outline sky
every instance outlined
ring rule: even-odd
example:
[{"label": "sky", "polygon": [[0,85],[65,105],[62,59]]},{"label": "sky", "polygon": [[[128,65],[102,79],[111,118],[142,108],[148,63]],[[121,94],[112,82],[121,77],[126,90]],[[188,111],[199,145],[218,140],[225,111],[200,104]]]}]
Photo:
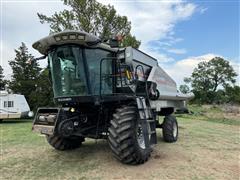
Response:
[{"label": "sky", "polygon": [[[231,64],[239,75],[240,54],[239,53],[240,49],[239,44],[240,40],[239,33],[239,10],[240,6],[239,1],[230,0],[226,1],[217,0],[217,1],[210,0],[206,1],[168,0],[159,1],[149,0],[98,0],[100,3],[113,5],[119,14],[127,16],[132,25],[131,33],[141,42],[140,50],[145,52],[158,59],[159,65],[176,81],[178,85],[183,84],[183,78],[190,76],[193,70],[200,61],[208,61],[216,56],[229,60]],[[62,10],[67,7],[59,0],[44,0],[40,1],[28,0],[21,1],[5,0],[0,0],[1,4],[1,49],[0,47],[1,59],[0,64],[4,69],[4,74],[8,80],[11,78],[11,69],[7,62],[14,59],[15,55],[14,49],[18,48],[22,42],[26,43],[30,53],[37,57],[41,55],[31,47],[34,42],[43,37],[49,35],[49,25],[40,23],[36,13],[39,12],[50,16],[54,13]],[[41,66],[46,66],[46,62],[40,62]],[[238,75],[238,85],[240,79]]]}]

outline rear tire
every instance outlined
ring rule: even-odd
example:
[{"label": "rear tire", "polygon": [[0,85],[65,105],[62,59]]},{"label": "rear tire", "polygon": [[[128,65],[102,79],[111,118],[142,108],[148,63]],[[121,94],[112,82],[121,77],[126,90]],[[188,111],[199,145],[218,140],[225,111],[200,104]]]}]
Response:
[{"label": "rear tire", "polygon": [[53,147],[58,150],[62,150],[60,151],[66,150],[75,149],[81,146],[82,142],[84,142],[84,138],[82,137],[69,138],[65,138],[60,136],[54,135],[48,136],[50,135],[46,135],[46,138],[49,144]]},{"label": "rear tire", "polygon": [[169,116],[165,116],[162,126],[162,128],[163,138],[165,142],[170,142],[168,143],[176,142],[178,138],[178,125],[177,121],[175,117],[171,115],[167,115]]},{"label": "rear tire", "polygon": [[110,147],[114,155],[117,159],[123,163],[128,164],[141,164],[147,161],[151,153],[151,148],[146,148],[145,146],[145,142],[141,142],[143,141],[141,131],[139,134],[139,129],[141,129],[140,125],[140,121],[139,121],[137,108],[133,106],[126,106],[116,109],[116,114],[113,114],[113,119],[110,121],[111,125],[109,129],[109,133],[108,140]]}]

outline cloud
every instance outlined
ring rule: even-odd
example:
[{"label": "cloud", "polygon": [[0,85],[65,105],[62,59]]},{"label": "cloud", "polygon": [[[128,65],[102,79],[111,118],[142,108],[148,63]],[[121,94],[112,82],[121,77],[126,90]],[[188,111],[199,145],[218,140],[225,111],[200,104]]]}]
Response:
[{"label": "cloud", "polygon": [[[221,57],[227,60],[229,59],[220,55],[212,53],[202,55],[193,57],[189,57],[170,64],[160,63],[160,66],[164,68],[169,75],[177,82],[178,86],[185,83],[183,81],[184,77],[190,77],[195,67],[196,68],[198,64],[199,63],[205,61],[209,61],[215,57]],[[240,63],[235,61],[229,60],[230,64],[238,74],[237,81],[239,86],[240,75],[239,73]]]},{"label": "cloud", "polygon": [[[27,46],[30,52],[35,56],[42,56],[38,52],[31,47],[34,42],[39,39],[45,36],[49,33],[49,25],[45,24],[41,24],[37,16],[37,12],[40,12],[44,14],[49,15],[53,14],[55,11],[59,11],[64,9],[63,3],[59,0],[60,1],[53,1],[49,0],[49,1],[6,1],[2,2],[1,21],[1,29],[2,33],[1,42],[1,48],[0,52],[1,56],[0,65],[3,66],[5,78],[10,80],[12,72],[11,68],[7,62],[15,58],[15,54],[14,49],[17,49],[23,41]],[[40,62],[41,67],[45,67],[47,62]]]},{"label": "cloud", "polygon": [[[174,30],[175,27],[179,22],[189,20],[193,14],[199,12],[200,14],[204,13],[209,9],[200,7],[193,3],[181,0],[171,1],[150,1],[104,0],[97,0],[104,4],[109,4],[113,5],[119,14],[127,16],[132,24],[132,32],[142,43],[140,49],[157,59],[162,67],[175,79],[178,84],[182,84],[184,77],[190,76],[193,70],[200,61],[207,61],[218,55],[213,53],[206,54],[199,56],[189,57],[176,62],[173,58],[168,55],[169,53],[182,54],[187,53],[187,50],[183,48],[173,48],[176,44],[184,40],[180,37],[176,37]],[[3,6],[1,28],[3,35],[3,39],[1,40],[2,48],[0,52],[2,58],[0,62],[4,69],[4,74],[9,79],[11,76],[11,69],[8,64],[8,61],[13,59],[15,56],[14,50],[20,46],[21,42],[25,42],[28,47],[30,52],[35,56],[40,56],[40,54],[31,47],[32,43],[45,36],[49,33],[49,26],[46,24],[40,24],[39,20],[35,13],[39,12],[47,15],[51,15],[66,8],[60,0],[58,1],[55,0],[51,1],[15,1],[11,2],[3,1]],[[239,57],[234,61],[230,61],[235,70],[239,73]],[[46,66],[46,61],[40,61],[42,67]],[[240,78],[238,77],[238,83]]]},{"label": "cloud", "polygon": [[236,82],[236,83],[239,87],[240,85],[240,59],[237,60],[239,61],[230,61],[230,64],[234,69],[238,76],[237,75]]},{"label": "cloud", "polygon": [[[132,24],[132,32],[142,43],[140,49],[147,53],[156,55],[156,58],[160,57],[159,61],[164,56],[168,56],[160,51],[161,49],[158,45],[158,49],[151,44],[156,43],[161,43],[167,46],[172,46],[176,43],[182,41],[183,39],[178,37],[174,37],[174,28],[177,23],[183,21],[188,20],[197,10],[197,6],[193,3],[188,2],[180,0],[174,1],[119,1],[101,0],[97,0],[104,4],[110,4],[114,6],[118,13],[122,15],[126,15]],[[175,50],[175,53],[184,53],[184,50]],[[166,59],[172,59],[170,56]],[[174,49],[172,49],[172,53],[174,53]]]},{"label": "cloud", "polygon": [[150,41],[162,39],[168,36],[170,32],[172,32],[175,25],[180,21],[186,20],[195,12],[196,6],[195,4],[181,1],[141,1],[137,1],[137,3],[133,1],[127,2],[129,1],[119,1],[99,0],[99,2],[106,4],[110,3],[116,8],[118,13],[122,15],[126,15],[132,23],[132,32],[136,37],[141,39],[142,43],[144,44]]},{"label": "cloud", "polygon": [[[165,53],[160,53],[160,44],[168,46],[172,49],[175,44],[183,40],[183,38],[175,37],[174,28],[177,23],[181,21],[188,20],[196,10],[197,5],[180,0],[172,1],[123,1],[97,0],[102,3],[114,5],[119,14],[127,16],[132,23],[132,32],[142,43],[140,49],[156,58],[161,62],[171,62],[175,60]],[[11,73],[11,69],[7,62],[15,57],[14,49],[20,46],[21,42],[25,42],[30,52],[35,56],[40,56],[40,54],[31,47],[32,43],[45,36],[49,33],[49,25],[45,24],[40,24],[39,20],[36,14],[38,12],[48,15],[51,15],[55,12],[61,11],[67,7],[63,5],[62,1],[51,1],[5,1],[2,3],[3,7],[2,16],[1,29],[3,33],[2,43],[3,47],[1,51],[3,58],[0,63],[3,64],[7,78]],[[150,42],[160,43],[156,46],[152,46]],[[46,66],[46,62],[41,62],[41,66]]]},{"label": "cloud", "polygon": [[149,51],[148,55],[149,55],[158,60],[159,63],[169,63],[174,61],[175,60],[171,57],[165,54],[162,54],[156,51]]},{"label": "cloud", "polygon": [[199,8],[200,13],[203,14],[209,9],[207,8]]},{"label": "cloud", "polygon": [[1,44],[0,52],[1,56],[1,59],[0,64],[4,70],[4,75],[6,80],[7,79],[9,80],[11,78],[12,70],[9,64],[8,65],[8,61],[14,59],[14,50],[9,46],[1,40],[0,42]]},{"label": "cloud", "polygon": [[183,81],[184,77],[190,77],[195,67],[197,67],[198,63],[202,62],[203,61],[208,61],[217,56],[220,57],[221,57],[220,55],[209,53],[210,54],[206,54],[199,56],[193,57],[189,57],[185,59],[180,60],[171,64],[168,64],[160,63],[160,66],[164,68],[169,75],[176,81],[178,85],[180,85],[184,83]]},{"label": "cloud", "polygon": [[186,49],[167,49],[167,52],[177,54],[186,54],[187,53]]}]

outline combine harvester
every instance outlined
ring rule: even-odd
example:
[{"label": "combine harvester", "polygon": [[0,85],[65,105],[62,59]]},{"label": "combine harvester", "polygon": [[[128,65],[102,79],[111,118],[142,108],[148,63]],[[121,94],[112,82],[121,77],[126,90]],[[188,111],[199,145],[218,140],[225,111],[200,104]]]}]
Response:
[{"label": "combine harvester", "polygon": [[[162,128],[163,138],[166,142],[173,142],[177,141],[178,135],[178,124],[176,118],[172,115],[176,109],[185,107],[186,101],[191,96],[184,96],[178,93],[175,81],[158,65],[157,60],[150,56],[138,50],[131,47],[119,48],[117,40],[110,40],[108,44],[103,42],[97,37],[84,32],[76,31],[65,31],[45,37],[33,44],[34,48],[44,55],[36,60],[48,58],[52,81],[55,101],[59,106],[51,108],[39,108],[33,124],[33,130],[46,135],[47,140],[49,144],[58,150],[66,150],[80,147],[85,138],[103,139],[107,139],[110,147],[113,153],[118,160],[127,164],[140,164],[147,161],[152,151],[153,145],[157,143],[157,139],[156,128]],[[164,116],[163,124],[158,121],[159,116]]]}]

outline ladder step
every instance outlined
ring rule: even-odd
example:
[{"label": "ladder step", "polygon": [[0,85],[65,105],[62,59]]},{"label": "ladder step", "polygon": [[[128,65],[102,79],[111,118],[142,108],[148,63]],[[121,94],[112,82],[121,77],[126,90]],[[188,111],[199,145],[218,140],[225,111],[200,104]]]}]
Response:
[{"label": "ladder step", "polygon": [[146,121],[151,123],[157,121],[155,120],[148,120]]},{"label": "ladder step", "polygon": [[138,110],[153,110],[151,108],[147,107],[146,108],[142,107],[138,107]]},{"label": "ladder step", "polygon": [[152,131],[148,134],[156,134],[156,131]]}]

